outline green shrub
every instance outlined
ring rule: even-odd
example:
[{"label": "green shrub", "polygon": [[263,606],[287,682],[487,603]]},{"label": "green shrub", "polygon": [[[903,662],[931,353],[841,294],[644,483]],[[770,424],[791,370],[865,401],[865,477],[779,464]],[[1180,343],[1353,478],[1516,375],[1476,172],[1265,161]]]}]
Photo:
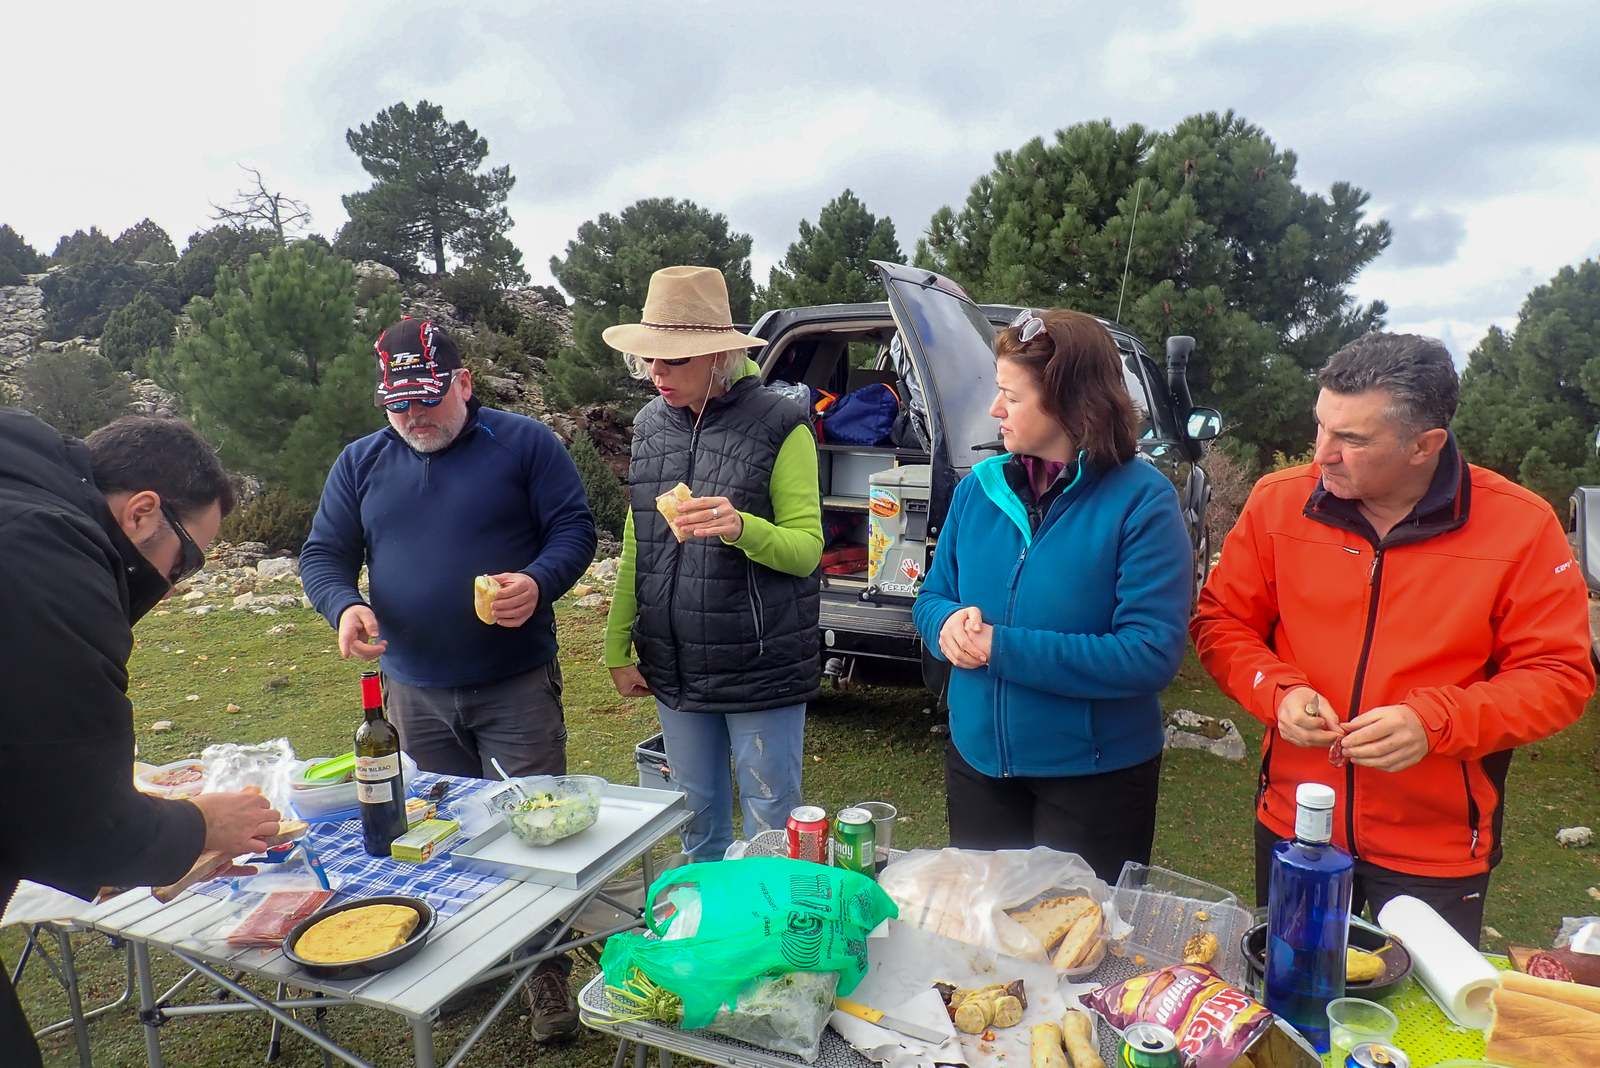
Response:
[{"label": "green shrub", "polygon": [[176,316],[147,293],[142,292],[107,318],[100,345],[102,354],[119,370],[142,370],[151,352],[165,352],[171,348],[177,321]]},{"label": "green shrub", "polygon": [[128,382],[105,357],[89,349],[73,346],[58,352],[40,352],[32,356],[17,374],[21,406],[66,434],[82,438],[126,412],[130,401]]},{"label": "green shrub", "polygon": [[375,301],[394,290],[395,284],[391,279],[375,274],[360,277],[357,284],[356,297],[358,307],[367,308]]},{"label": "green shrub", "polygon": [[494,330],[481,329],[473,333],[463,333],[458,338],[464,361],[473,371],[475,376],[480,378],[485,370],[492,374],[525,373],[528,368],[526,357],[516,339]]},{"label": "green shrub", "polygon": [[544,316],[535,314],[524,317],[517,327],[515,334],[517,343],[523,352],[530,356],[546,361],[553,359],[558,353],[563,341],[560,330],[552,320]]},{"label": "green shrub", "polygon": [[603,459],[593,441],[587,434],[580,431],[569,447],[569,451],[580,475],[597,528],[617,537],[622,537],[628,507],[627,498],[620,481]]},{"label": "green shrub", "polygon": [[37,251],[30,245],[10,225],[0,225],[0,259],[8,260],[22,274],[38,273],[44,270],[43,260]]},{"label": "green shrub", "polygon": [[0,254],[0,286],[14,286],[26,284],[26,278],[20,269],[9,259]]},{"label": "green shrub", "polygon": [[264,543],[271,552],[286,550],[298,554],[309,534],[316,506],[299,498],[284,489],[275,487],[267,490],[236,510],[224,520],[220,532],[222,538],[235,544],[248,541]]}]

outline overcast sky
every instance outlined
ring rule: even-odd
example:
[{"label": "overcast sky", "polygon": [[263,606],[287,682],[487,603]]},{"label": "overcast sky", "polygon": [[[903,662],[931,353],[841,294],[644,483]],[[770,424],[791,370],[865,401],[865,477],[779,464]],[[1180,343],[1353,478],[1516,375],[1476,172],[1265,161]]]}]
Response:
[{"label": "overcast sky", "polygon": [[1600,20],[1592,3],[1492,3],[1348,0],[1337,4],[1063,3],[996,5],[980,22],[975,3],[870,4],[442,3],[96,4],[60,0],[7,11],[8,157],[0,169],[0,216],[44,252],[65,232],[95,224],[112,235],[149,214],[182,244],[241,183],[238,163],[261,168],[272,187],[309,202],[316,230],[331,237],[344,220],[339,196],[370,184],[342,135],[393,102],[429,99],[488,138],[491,163],[513,167],[512,234],[537,282],[583,221],[646,196],[688,196],[752,235],[758,282],[794,237],[799,222],[848,185],[877,213],[892,215],[907,255],[937,207],[960,202],[995,153],[1078,121],[1104,118],[1163,130],[1188,113],[1232,108],[1299,155],[1301,185],[1318,191],[1346,179],[1370,191],[1372,212],[1394,224],[1395,243],[1356,283],[1359,297],[1389,302],[1391,328],[1439,335],[1462,360],[1492,322],[1511,327],[1526,292],[1562,267],[1600,254]]}]

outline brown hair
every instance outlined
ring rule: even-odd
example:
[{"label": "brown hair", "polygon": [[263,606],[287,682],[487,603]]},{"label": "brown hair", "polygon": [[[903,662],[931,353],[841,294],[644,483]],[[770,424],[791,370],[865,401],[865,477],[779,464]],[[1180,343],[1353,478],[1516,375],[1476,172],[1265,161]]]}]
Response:
[{"label": "brown hair", "polygon": [[1115,466],[1133,458],[1136,450],[1136,418],[1124,379],[1119,351],[1105,326],[1093,316],[1064,309],[1034,311],[1046,327],[1025,344],[1020,339],[1020,328],[1008,326],[997,334],[994,347],[997,359],[1008,359],[1027,370],[1042,392],[1044,410],[1063,427],[1074,449],[1086,451],[1090,460],[1101,466]]}]

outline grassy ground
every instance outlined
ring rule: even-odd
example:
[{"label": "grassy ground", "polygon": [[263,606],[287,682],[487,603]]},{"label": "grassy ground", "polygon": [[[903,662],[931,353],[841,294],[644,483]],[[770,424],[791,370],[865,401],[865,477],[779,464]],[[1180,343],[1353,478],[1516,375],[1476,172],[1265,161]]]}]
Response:
[{"label": "grassy ground", "polygon": [[[155,763],[194,754],[211,742],[260,740],[286,734],[303,755],[345,750],[357,719],[357,667],[339,660],[329,628],[309,611],[291,610],[271,618],[227,611],[199,619],[176,612],[141,623],[132,669],[136,727],[142,758]],[[1562,850],[1553,842],[1556,828],[1578,824],[1600,827],[1600,791],[1596,791],[1600,727],[1592,714],[1568,732],[1518,754],[1511,776],[1506,861],[1498,871],[1489,901],[1487,922],[1505,937],[1488,943],[1498,949],[1506,938],[1546,944],[1561,916],[1600,913],[1585,890],[1600,883],[1600,850]],[[807,722],[807,798],[832,808],[869,797],[892,801],[903,813],[896,840],[904,846],[942,845],[946,835],[941,772],[942,739],[931,734],[923,695],[914,691],[864,688],[823,698]],[[1248,897],[1252,889],[1250,833],[1254,759],[1233,765],[1205,753],[1169,752],[1163,770],[1156,863],[1222,884]],[[656,730],[649,704],[618,699],[599,661],[601,616],[588,610],[562,609],[561,625],[571,768],[632,782],[635,744]],[[229,1066],[260,1060],[268,1025],[259,1015],[234,1015],[176,1021],[162,1030],[163,1047],[172,1065]],[[565,1049],[535,1052],[527,1040],[526,1021],[513,1012],[502,1018],[468,1058],[468,1065],[545,1065],[566,1068],[610,1063],[612,1044],[591,1033]],[[328,1027],[335,1038],[379,1065],[408,1063],[409,1044],[397,1017],[357,1008],[331,1012]],[[1165,704],[1235,718],[1253,753],[1261,735],[1259,725],[1230,706],[1191,658],[1167,694]],[[130,1011],[92,1027],[96,1064],[118,1066],[144,1063],[142,1032]],[[89,1004],[109,999],[121,989],[121,966],[100,937],[77,939]],[[61,1018],[66,1001],[43,970],[31,965],[19,992],[35,1023]],[[470,1032],[478,1013],[469,1012],[437,1029],[441,1060]],[[291,1036],[279,1064],[305,1067],[322,1063],[312,1046]],[[54,1035],[44,1046],[47,1065],[76,1064],[70,1039]],[[14,961],[22,939],[14,929],[0,934],[0,957]],[[179,970],[157,958],[158,990],[180,978]],[[292,633],[268,635],[269,627],[293,623]],[[170,733],[149,730],[159,720],[173,721]],[[483,993],[476,1007],[485,1010],[496,994]]]}]

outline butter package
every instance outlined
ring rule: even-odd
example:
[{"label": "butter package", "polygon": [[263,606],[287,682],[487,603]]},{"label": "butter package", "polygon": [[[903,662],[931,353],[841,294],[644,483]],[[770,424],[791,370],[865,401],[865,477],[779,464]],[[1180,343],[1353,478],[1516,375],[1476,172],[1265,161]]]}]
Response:
[{"label": "butter package", "polygon": [[425,798],[421,797],[412,797],[407,800],[405,808],[408,828],[413,828],[423,821],[434,819],[438,811],[438,803]]},{"label": "butter package", "polygon": [[419,863],[428,861],[459,834],[459,821],[452,819],[425,819],[392,842],[390,855],[396,860]]}]

